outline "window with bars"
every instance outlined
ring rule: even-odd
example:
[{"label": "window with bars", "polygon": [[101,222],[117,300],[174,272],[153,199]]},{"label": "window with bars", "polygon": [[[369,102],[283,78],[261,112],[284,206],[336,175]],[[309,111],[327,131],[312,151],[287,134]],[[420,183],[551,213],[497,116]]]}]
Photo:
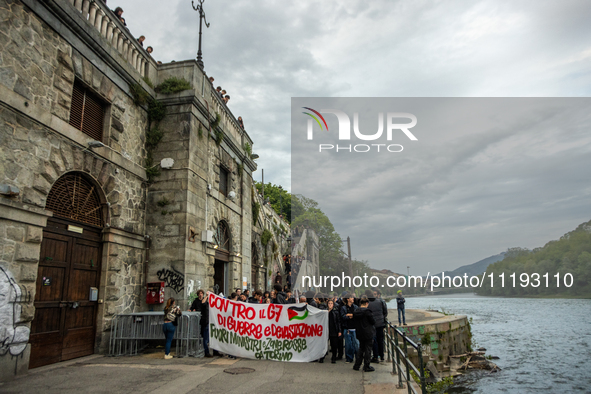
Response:
[{"label": "window with bars", "polygon": [[230,251],[230,237],[229,230],[225,222],[219,221],[216,231],[213,238],[215,243],[218,247],[218,249],[225,251]]},{"label": "window with bars", "polygon": [[103,138],[103,125],[105,113],[105,104],[94,94],[87,88],[77,81],[75,81],[73,89],[69,124],[96,140],[102,142]]},{"label": "window with bars", "polygon": [[220,182],[219,191],[225,196],[229,195],[228,194],[228,184],[229,172],[224,168],[220,166]]}]

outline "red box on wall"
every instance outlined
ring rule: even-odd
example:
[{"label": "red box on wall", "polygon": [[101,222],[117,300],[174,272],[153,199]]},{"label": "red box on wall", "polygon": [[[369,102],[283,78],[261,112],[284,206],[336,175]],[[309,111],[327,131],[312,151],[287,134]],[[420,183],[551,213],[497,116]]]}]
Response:
[{"label": "red box on wall", "polygon": [[165,282],[153,282],[147,283],[147,287],[146,304],[160,304],[164,303],[164,294]]}]

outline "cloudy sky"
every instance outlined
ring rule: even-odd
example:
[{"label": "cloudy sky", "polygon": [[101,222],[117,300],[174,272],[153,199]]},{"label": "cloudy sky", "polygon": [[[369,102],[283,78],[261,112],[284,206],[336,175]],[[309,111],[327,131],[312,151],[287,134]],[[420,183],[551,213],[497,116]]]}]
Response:
[{"label": "cloudy sky", "polygon": [[[203,47],[205,71],[232,96],[230,106],[234,114],[243,116],[247,130],[255,142],[254,149],[260,156],[258,169],[265,168],[265,180],[291,188],[290,105],[292,97],[587,97],[591,92],[591,10],[587,1],[480,1],[286,1],[206,0],[204,4],[210,28],[204,30]],[[548,218],[542,204],[511,225],[504,223],[503,229],[513,244],[490,233],[482,233],[499,241],[478,250],[437,250],[435,242],[432,257],[426,256],[415,262],[416,272],[424,274],[432,268],[452,269],[502,251],[511,246],[535,247],[558,237],[591,217],[588,162],[577,161],[576,171],[585,174],[560,187],[567,192],[561,197],[567,206],[573,198],[579,208],[565,209]],[[197,50],[198,13],[193,11],[189,0],[108,0],[111,7],[122,6],[127,23],[133,34],[147,36],[146,43],[154,47],[154,57],[164,62],[194,58]],[[456,208],[485,198],[459,180],[456,187],[449,191],[447,200],[429,203]],[[354,257],[366,259],[375,267],[401,270],[398,265],[407,266],[401,259],[387,259],[371,245],[360,245],[354,249]],[[446,245],[445,234],[456,234],[447,220],[438,220],[430,238]],[[361,235],[336,213],[331,218],[339,233],[360,239]],[[408,261],[420,247],[411,242],[397,246],[399,254]],[[416,184],[408,194],[426,202],[432,190]],[[474,137],[470,148],[475,152],[484,152],[490,141]],[[485,217],[475,217],[464,229],[487,226]],[[547,217],[544,222],[528,222],[528,217]],[[552,196],[544,204],[554,206],[558,201]],[[436,160],[446,161],[445,155],[441,152]],[[589,143],[583,136],[578,145]],[[330,214],[332,207],[322,207]],[[260,169],[254,178],[260,180]],[[434,206],[421,206],[424,211]]]}]

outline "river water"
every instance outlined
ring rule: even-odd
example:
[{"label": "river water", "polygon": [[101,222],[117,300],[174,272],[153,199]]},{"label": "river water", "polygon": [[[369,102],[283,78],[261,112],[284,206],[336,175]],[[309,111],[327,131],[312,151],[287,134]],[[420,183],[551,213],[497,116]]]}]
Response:
[{"label": "river water", "polygon": [[[503,370],[499,373],[481,372],[459,382],[460,387],[448,391],[457,393],[591,393],[591,300],[482,297],[470,294],[459,294],[454,295],[406,298],[406,309],[436,309],[451,313],[465,315],[472,318],[472,331],[476,347],[485,347],[488,355],[498,356],[501,360],[492,360]],[[396,301],[390,301],[389,308],[396,309]]]}]

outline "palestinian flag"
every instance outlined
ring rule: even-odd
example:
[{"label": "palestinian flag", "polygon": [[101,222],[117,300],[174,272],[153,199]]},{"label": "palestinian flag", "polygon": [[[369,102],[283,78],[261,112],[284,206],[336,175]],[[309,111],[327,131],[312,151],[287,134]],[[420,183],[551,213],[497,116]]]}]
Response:
[{"label": "palestinian flag", "polygon": [[289,321],[296,320],[304,320],[308,315],[307,305],[305,305],[301,307],[290,307],[287,309]]}]

